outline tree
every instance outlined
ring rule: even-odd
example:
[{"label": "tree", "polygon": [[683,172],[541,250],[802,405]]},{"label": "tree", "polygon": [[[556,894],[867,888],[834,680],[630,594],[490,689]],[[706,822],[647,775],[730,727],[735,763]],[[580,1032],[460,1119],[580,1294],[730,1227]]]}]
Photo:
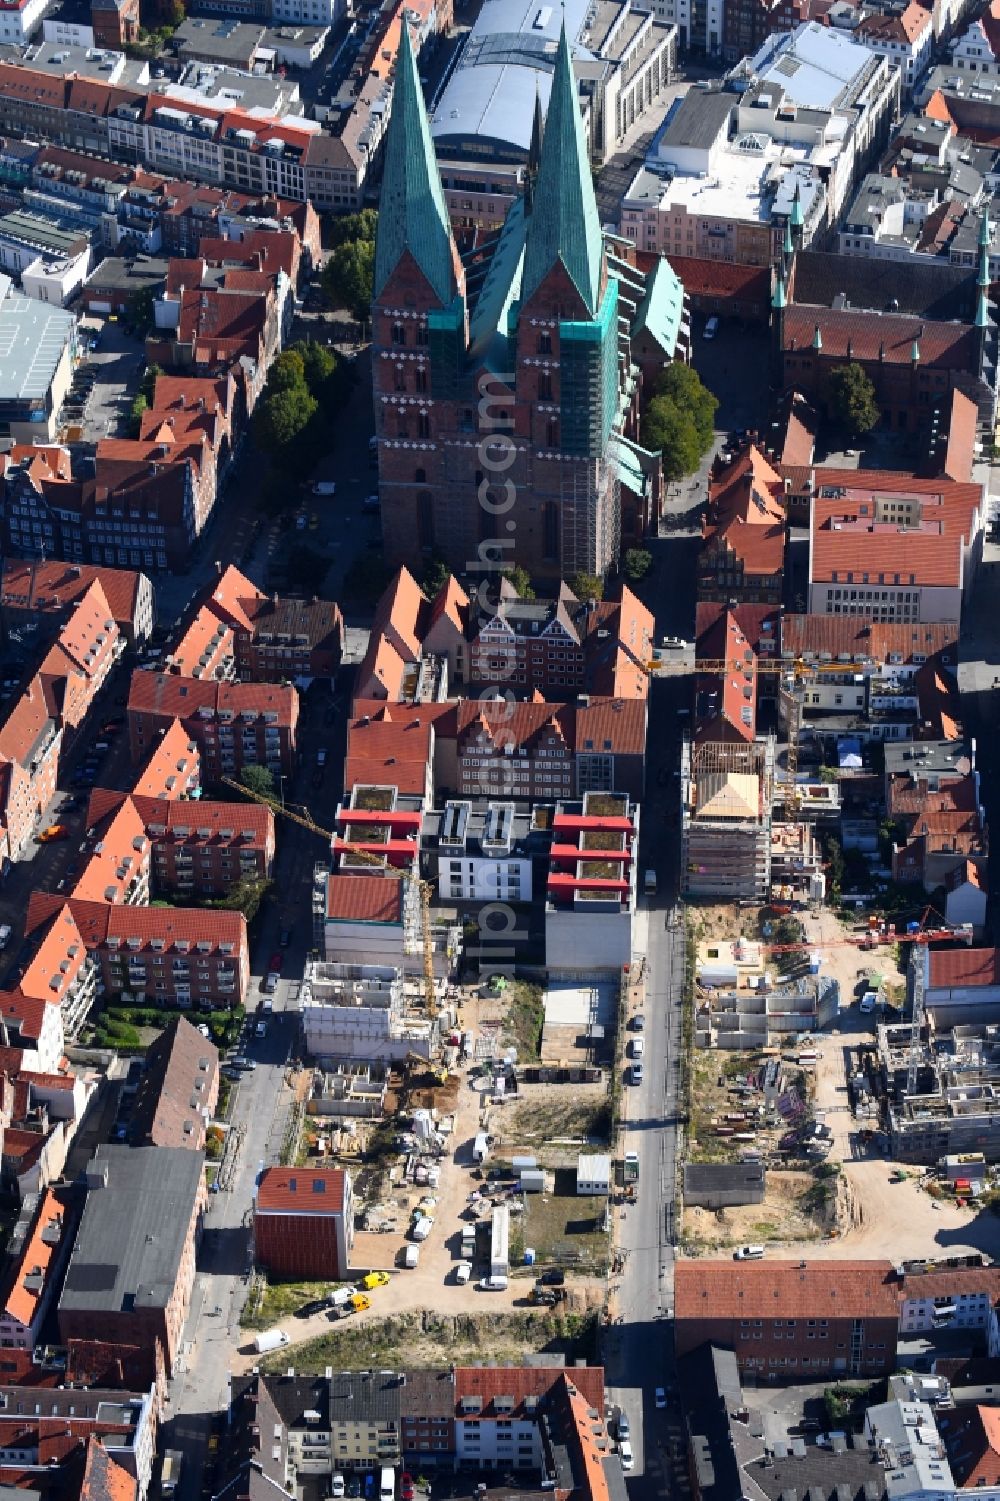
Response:
[{"label": "tree", "polygon": [[258,764],[248,764],[243,767],[239,780],[248,791],[266,797],[273,797],[275,789],[274,774],[265,766]]},{"label": "tree", "polygon": [[140,434],[142,416],[149,407],[149,403],[145,395],[140,391],[133,399],[129,412],[129,433],[132,438],[138,438]]},{"label": "tree", "polygon": [[703,384],[697,372],[691,366],[674,362],[665,367],[658,376],[655,385],[655,395],[668,398],[692,416],[702,455],[710,449],[714,440],[714,421],[719,401]]},{"label": "tree", "polygon": [[357,213],[336,217],[329,221],[328,241],[331,249],[349,241],[375,241],[377,228],[378,214],[375,209],[365,209]]},{"label": "tree", "polygon": [[297,350],[289,349],[279,354],[272,363],[267,380],[267,392],[272,395],[279,392],[307,388],[304,359]]},{"label": "tree", "polygon": [[503,571],[503,577],[511,583],[522,601],[533,601],[536,597],[532,587],[530,573],[521,565],[515,564]]},{"label": "tree", "polygon": [[165,9],[167,24],[173,31],[182,24],[186,16],[185,7],[181,0],[168,0]]},{"label": "tree", "polygon": [[701,445],[693,415],[667,396],[653,396],[642,420],[642,442],[650,451],[661,451],[664,477],[669,481],[676,481],[696,471],[705,450]]},{"label": "tree", "polygon": [[880,415],[874,385],[861,365],[855,362],[837,366],[830,372],[827,383],[827,402],[830,415],[837,424],[853,436],[870,432],[877,426]]},{"label": "tree", "polygon": [[155,320],[155,293],[150,287],[132,292],[126,306],[126,318],[140,339],[144,339],[154,326]]},{"label": "tree", "polygon": [[580,601],[595,600],[603,599],[604,581],[600,576],[583,573],[577,573],[568,580],[571,590]]},{"label": "tree", "polygon": [[428,565],[421,586],[426,596],[433,599],[448,582],[451,576],[451,572],[446,563],[440,558],[433,558]]},{"label": "tree", "polygon": [[640,548],[631,548],[626,551],[623,562],[623,571],[630,582],[638,583],[649,573],[653,560],[650,552]]},{"label": "tree", "polygon": [[268,880],[239,879],[225,896],[209,903],[212,909],[241,912],[249,925],[253,922],[259,911],[261,903],[271,884]]},{"label": "tree", "polygon": [[275,457],[293,442],[307,425],[318,409],[318,404],[304,386],[298,388],[280,391],[262,398],[254,414],[253,425],[255,442],[264,451]]},{"label": "tree", "polygon": [[337,246],[326,263],[322,275],[322,285],[329,304],[333,307],[346,307],[359,322],[368,318],[373,294],[375,240],[348,240]]},{"label": "tree", "polygon": [[317,343],[300,341],[290,346],[288,351],[302,361],[305,381],[311,393],[317,396],[320,388],[337,370],[337,361],[333,352],[325,346]]}]

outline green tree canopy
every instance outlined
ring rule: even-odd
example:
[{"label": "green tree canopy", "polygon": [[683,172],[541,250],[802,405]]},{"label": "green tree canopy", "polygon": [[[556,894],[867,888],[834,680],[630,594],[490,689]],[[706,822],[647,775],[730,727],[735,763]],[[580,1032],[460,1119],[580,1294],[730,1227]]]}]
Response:
[{"label": "green tree canopy", "polygon": [[271,394],[306,387],[307,383],[304,358],[296,349],[287,349],[278,355],[272,363],[267,380],[267,393]]},{"label": "green tree canopy", "polygon": [[421,585],[423,592],[432,600],[446,584],[451,576],[451,572],[447,564],[441,558],[433,558],[428,564]]},{"label": "green tree canopy", "polygon": [[877,426],[880,416],[874,385],[862,366],[854,361],[847,364],[836,366],[830,373],[827,383],[827,399],[830,415],[837,424],[851,434],[858,435],[870,432]]},{"label": "green tree canopy", "polygon": [[334,248],[348,241],[368,241],[375,243],[378,215],[376,209],[364,209],[357,213],[333,218],[328,221],[328,240],[330,247]]},{"label": "green tree canopy", "polygon": [[318,394],[319,389],[337,370],[337,361],[333,352],[327,346],[312,342],[300,341],[290,346],[287,352],[296,356],[302,363],[306,383],[313,394]]},{"label": "green tree canopy", "polygon": [[657,378],[655,394],[673,400],[679,407],[690,412],[694,422],[703,453],[708,451],[714,439],[714,421],[719,401],[703,384],[697,372],[690,366],[676,362],[668,365]]},{"label": "green tree canopy", "polygon": [[521,599],[527,601],[534,600],[536,596],[531,583],[531,577],[527,569],[517,563],[503,571],[503,576],[511,583]]},{"label": "green tree canopy", "polygon": [[266,797],[274,796],[275,784],[273,773],[266,767],[259,764],[247,764],[241,771],[239,780],[246,789],[252,793]]},{"label": "green tree canopy", "polygon": [[603,598],[604,582],[600,576],[583,573],[577,573],[568,580],[569,586],[578,599],[582,601],[593,599],[598,601]]},{"label": "green tree canopy", "polygon": [[704,451],[700,442],[696,425],[692,414],[682,408],[669,396],[653,396],[642,419],[642,443],[652,451],[661,451],[664,477],[668,480],[678,480],[696,471]]},{"label": "green tree canopy", "polygon": [[331,307],[346,307],[355,318],[362,320],[368,318],[373,292],[375,246],[373,239],[346,240],[337,246],[324,267],[322,278],[323,290]]},{"label": "green tree canopy", "polygon": [[318,404],[304,386],[280,391],[261,399],[254,414],[253,427],[255,441],[262,450],[274,456],[293,442],[308,424],[318,409]]},{"label": "green tree canopy", "polygon": [[242,912],[248,924],[252,923],[258,914],[262,900],[271,885],[269,881],[262,879],[240,879],[230,889],[226,895],[210,903],[213,909]]},{"label": "green tree canopy", "polygon": [[636,583],[642,580],[649,572],[652,565],[652,555],[648,550],[637,548],[631,548],[626,551],[623,562],[623,570],[627,579],[631,582]]}]

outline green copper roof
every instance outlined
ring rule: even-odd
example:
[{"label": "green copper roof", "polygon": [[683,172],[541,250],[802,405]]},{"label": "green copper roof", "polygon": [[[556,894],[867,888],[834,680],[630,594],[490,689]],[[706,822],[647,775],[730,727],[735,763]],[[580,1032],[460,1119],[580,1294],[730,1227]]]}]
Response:
[{"label": "green copper roof", "polygon": [[790,255],[794,253],[794,245],[792,237],[790,223],[786,222],[784,236],[783,250],[785,255]]},{"label": "green copper roof", "polygon": [[814,334],[812,342],[812,348],[817,351],[821,351],[823,347],[822,335],[819,324],[817,323],[814,330]]},{"label": "green copper roof", "polygon": [[566,34],[563,26],[556,61],[527,238],[521,299],[526,302],[557,262],[561,261],[584,301],[590,316],[596,315],[600,292],[602,237],[587,148]]},{"label": "green copper roof", "polygon": [[980,221],[979,234],[979,240],[978,242],[980,247],[989,247],[991,240],[991,229],[988,210],[982,214]]},{"label": "green copper roof", "polygon": [[642,301],[637,309],[631,333],[634,337],[645,330],[669,359],[674,357],[684,309],[684,288],[667,260],[660,258],[648,275]]},{"label": "green copper roof", "polygon": [[787,307],[787,301],[783,277],[779,272],[776,281],[772,299],[772,309],[779,310]]},{"label": "green copper roof", "polygon": [[920,355],[919,340],[914,338],[911,348],[911,361],[914,363],[919,363],[921,357]]},{"label": "green copper roof", "polygon": [[796,184],[791,211],[790,222],[793,228],[799,229],[803,227],[804,221],[799,185]]},{"label": "green copper roof", "polygon": [[374,294],[377,299],[405,252],[409,250],[443,305],[450,303],[454,290],[453,247],[450,225],[411,45],[408,25],[402,24],[391,113],[387,129],[375,259]]},{"label": "green copper roof", "polygon": [[987,247],[983,246],[980,250],[979,267],[977,281],[977,285],[980,289],[989,288],[991,285],[991,280],[989,268],[989,252]]},{"label": "green copper roof", "polygon": [[987,298],[985,290],[981,290],[979,296],[975,321],[975,327],[982,329],[989,327],[989,322]]}]

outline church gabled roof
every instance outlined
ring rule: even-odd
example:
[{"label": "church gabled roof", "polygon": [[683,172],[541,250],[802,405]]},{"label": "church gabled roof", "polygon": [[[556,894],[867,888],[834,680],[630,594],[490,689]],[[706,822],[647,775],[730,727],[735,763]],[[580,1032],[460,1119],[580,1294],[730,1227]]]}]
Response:
[{"label": "church gabled roof", "polygon": [[586,142],[566,32],[562,26],[527,235],[521,295],[526,302],[557,262],[561,261],[593,317],[598,312],[602,259],[602,237]]},{"label": "church gabled roof", "polygon": [[375,259],[374,294],[377,298],[408,249],[443,305],[450,303],[455,291],[454,250],[451,230],[407,24],[401,26],[391,113],[387,129]]}]

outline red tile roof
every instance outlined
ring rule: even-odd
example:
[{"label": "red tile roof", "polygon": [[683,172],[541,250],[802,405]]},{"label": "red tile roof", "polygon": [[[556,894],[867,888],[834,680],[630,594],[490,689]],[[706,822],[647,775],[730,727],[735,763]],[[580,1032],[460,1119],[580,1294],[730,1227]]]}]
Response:
[{"label": "red tile roof", "polygon": [[402,919],[402,880],[393,876],[329,875],[327,889],[326,915],[329,920],[351,922],[365,922],[399,924]]},{"label": "red tile roof", "polygon": [[973,1495],[976,1488],[1000,1486],[1000,1410],[992,1406],[963,1404],[937,1415],[937,1427],[943,1439],[954,1478],[959,1487]]},{"label": "red tile roof", "polygon": [[899,43],[906,47],[916,44],[931,25],[931,13],[913,0],[902,11],[891,15],[870,14],[864,17],[857,27],[857,35],[867,42]]},{"label": "red tile roof", "polygon": [[179,719],[190,719],[205,707],[214,712],[228,711],[234,715],[275,713],[278,726],[291,727],[297,716],[297,692],[293,687],[278,684],[213,682],[180,677],[172,674],[139,670],[132,674],[128,703],[129,712],[152,713]]},{"label": "red tile roof", "polygon": [[461,1413],[462,1398],[479,1397],[483,1417],[509,1417],[509,1413],[497,1411],[493,1404],[497,1397],[513,1397],[516,1409],[520,1409],[526,1397],[544,1398],[566,1380],[582,1394],[592,1408],[603,1417],[604,1403],[604,1369],[598,1366],[575,1366],[568,1370],[561,1367],[456,1367],[454,1374],[455,1416],[475,1419],[476,1413]]},{"label": "red tile roof", "polygon": [[66,1226],[66,1207],[56,1191],[50,1188],[43,1195],[31,1232],[20,1257],[7,1276],[4,1293],[0,1293],[0,1303],[6,1316],[27,1328],[32,1324],[43,1299],[50,1291],[49,1274],[61,1248]]},{"label": "red tile roof", "polygon": [[832,658],[848,656],[854,661],[870,660],[887,665],[893,657],[901,657],[901,664],[913,664],[916,657],[928,658],[940,652],[950,653],[953,662],[957,662],[958,623],[880,623],[867,616],[843,616],[789,613],[783,616],[781,623],[781,650],[795,657],[828,655]]},{"label": "red tile roof", "polygon": [[360,717],[349,724],[343,786],[347,792],[358,783],[396,786],[402,794],[424,795],[433,754],[433,727],[421,713],[419,705],[402,712],[399,719]]},{"label": "red tile roof", "polygon": [[4,608],[36,611],[65,610],[80,600],[95,580],[100,582],[112,616],[121,628],[130,628],[134,617],[140,585],[145,575],[134,571],[60,562],[28,562],[16,560],[4,562],[0,600]]},{"label": "red tile roof", "polygon": [[200,752],[179,719],[175,717],[159,741],[134,785],[133,795],[160,798],[178,799],[188,791],[188,779],[194,772],[194,786],[200,784]]},{"label": "red tile roof", "polygon": [[181,942],[193,948],[200,942],[208,943],[212,952],[230,943],[236,956],[245,950],[246,942],[246,923],[241,913],[212,909],[143,907],[127,905],[114,906],[87,900],[65,899],[43,892],[34,892],[29,899],[25,930],[28,934],[53,916],[53,907],[68,909],[88,949],[96,948],[116,939],[126,947],[130,938],[137,938],[142,946],[148,946],[154,939],[163,941],[166,951]]},{"label": "red tile roof", "polygon": [[302,1167],[270,1167],[262,1173],[258,1182],[256,1213],[271,1213],[290,1212],[301,1215],[343,1215],[345,1206],[346,1173],[341,1169]]},{"label": "red tile roof", "polygon": [[809,351],[818,326],[821,336],[823,361],[851,359],[875,363],[893,364],[911,365],[914,339],[918,341],[921,366],[939,369],[971,370],[975,362],[976,334],[971,326],[958,323],[923,322],[915,316],[885,313],[875,316],[868,312],[811,305],[792,305],[785,310],[783,344],[784,351]]},{"label": "red tile roof", "polygon": [[675,1320],[679,1323],[691,1320],[818,1317],[851,1319],[898,1318],[898,1300],[892,1283],[893,1267],[890,1261],[855,1261],[739,1263],[701,1260],[694,1262],[679,1261],[675,1269]]},{"label": "red tile roof", "polygon": [[996,948],[970,948],[961,947],[949,950],[934,949],[929,952],[929,986],[937,988],[990,987],[1000,985],[1000,951]]},{"label": "red tile roof", "polygon": [[[921,479],[908,474],[880,471],[816,470],[811,522],[811,582],[863,583],[865,573],[870,583],[958,587],[963,579],[962,547],[971,540],[982,501],[982,487],[940,479]],[[884,502],[912,501],[919,514],[919,524],[906,526],[896,521],[875,519]]]}]

